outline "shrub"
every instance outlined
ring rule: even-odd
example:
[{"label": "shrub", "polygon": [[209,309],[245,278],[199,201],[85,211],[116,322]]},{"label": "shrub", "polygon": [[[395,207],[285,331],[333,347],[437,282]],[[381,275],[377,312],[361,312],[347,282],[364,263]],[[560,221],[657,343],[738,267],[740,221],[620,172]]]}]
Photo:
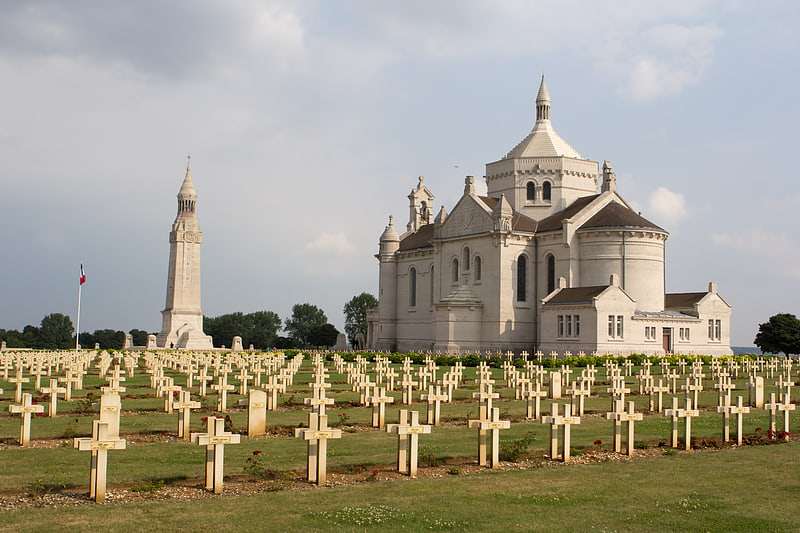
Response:
[{"label": "shrub", "polygon": [[531,443],[536,440],[536,436],[534,432],[526,432],[523,436],[518,439],[501,443],[499,451],[499,458],[501,461],[512,462],[519,462],[522,457],[527,451]]}]

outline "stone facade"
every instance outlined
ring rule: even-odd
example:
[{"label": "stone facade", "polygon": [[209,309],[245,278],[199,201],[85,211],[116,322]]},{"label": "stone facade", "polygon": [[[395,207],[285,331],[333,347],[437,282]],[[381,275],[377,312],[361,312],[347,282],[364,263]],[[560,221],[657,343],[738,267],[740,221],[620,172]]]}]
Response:
[{"label": "stone facade", "polygon": [[675,353],[730,354],[730,307],[719,295],[713,282],[704,293],[665,294],[664,246],[669,233],[636,213],[617,192],[617,180],[609,162],[600,165],[584,158],[554,131],[550,119],[550,97],[543,78],[536,101],[536,123],[531,133],[502,159],[486,165],[487,196],[476,195],[473,177],[466,177],[463,195],[448,215],[443,205],[433,217],[433,195],[421,178],[409,196],[410,215],[405,234],[397,234],[392,217],[381,237],[379,251],[379,307],[369,312],[367,347],[380,350],[449,352],[481,350],[607,353]]},{"label": "stone facade", "polygon": [[170,246],[166,301],[166,305],[162,313],[162,330],[156,337],[156,343],[159,348],[175,348],[197,350],[212,349],[213,345],[211,337],[203,333],[203,313],[201,308],[200,261],[200,247],[202,240],[202,233],[196,215],[197,196],[190,176],[190,165],[187,164],[186,175],[178,195],[178,212],[169,236]]}]

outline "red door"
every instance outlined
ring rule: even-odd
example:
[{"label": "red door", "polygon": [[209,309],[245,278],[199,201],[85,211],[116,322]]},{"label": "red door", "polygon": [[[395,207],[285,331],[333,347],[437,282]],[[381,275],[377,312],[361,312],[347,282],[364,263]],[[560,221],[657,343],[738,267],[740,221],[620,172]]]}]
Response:
[{"label": "red door", "polygon": [[672,328],[663,328],[662,343],[662,347],[666,353],[672,353]]}]

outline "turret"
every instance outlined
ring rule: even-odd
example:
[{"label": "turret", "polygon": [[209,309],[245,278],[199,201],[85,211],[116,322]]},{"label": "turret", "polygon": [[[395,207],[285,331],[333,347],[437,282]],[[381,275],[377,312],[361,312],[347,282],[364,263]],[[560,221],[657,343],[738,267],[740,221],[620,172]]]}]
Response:
[{"label": "turret", "polygon": [[434,196],[424,183],[424,176],[419,176],[419,181],[417,186],[411,192],[408,197],[410,202],[409,208],[410,212],[409,220],[407,227],[407,232],[415,232],[422,226],[430,223],[432,219],[432,212]]},{"label": "turret", "polygon": [[604,161],[602,169],[603,173],[603,178],[601,190],[603,192],[616,192],[617,188],[616,177],[614,173],[611,168],[611,165],[609,161]]},{"label": "turret", "polygon": [[378,312],[380,328],[376,333],[376,345],[379,350],[394,350],[396,341],[397,297],[397,266],[396,253],[399,249],[400,239],[393,225],[393,217],[389,216],[389,222],[380,238],[380,250],[377,256],[380,262],[379,273],[379,297]]},{"label": "turret", "polygon": [[389,222],[380,238],[380,247],[379,258],[381,261],[392,258],[397,250],[399,249],[399,243],[400,241],[399,236],[393,225],[393,218],[390,214],[389,218]]}]

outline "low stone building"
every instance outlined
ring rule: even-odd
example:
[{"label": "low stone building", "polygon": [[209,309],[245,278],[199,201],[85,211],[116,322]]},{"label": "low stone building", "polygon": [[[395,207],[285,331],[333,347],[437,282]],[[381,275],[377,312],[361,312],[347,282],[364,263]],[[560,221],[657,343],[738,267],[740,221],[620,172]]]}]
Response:
[{"label": "low stone building", "polygon": [[480,350],[607,353],[698,353],[714,355],[730,354],[730,306],[719,295],[713,281],[705,292],[665,294],[664,246],[669,233],[634,211],[617,192],[616,176],[607,160],[602,166],[583,157],[553,130],[550,118],[551,100],[543,78],[536,100],[536,122],[530,134],[501,159],[486,165],[487,196],[476,195],[473,177],[466,177],[463,195],[448,215],[444,206],[434,215],[434,196],[421,177],[409,196],[410,214],[405,233],[399,235],[391,216],[379,242],[379,306],[368,313],[368,347],[377,350],[462,352]]}]

